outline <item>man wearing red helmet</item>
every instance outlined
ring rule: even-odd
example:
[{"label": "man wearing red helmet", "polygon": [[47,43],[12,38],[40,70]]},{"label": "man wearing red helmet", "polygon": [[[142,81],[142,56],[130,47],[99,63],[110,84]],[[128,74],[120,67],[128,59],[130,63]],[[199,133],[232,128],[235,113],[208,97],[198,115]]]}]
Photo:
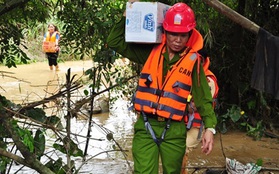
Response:
[{"label": "man wearing red helmet", "polygon": [[191,93],[194,97],[196,107],[199,111],[204,123],[205,129],[202,140],[202,152],[208,154],[212,151],[213,145],[213,135],[217,121],[212,106],[212,98],[203,68],[200,63],[200,56],[198,52],[203,46],[203,39],[201,35],[195,28],[196,25],[194,13],[190,7],[184,3],[175,3],[166,13],[165,18],[163,23],[164,33],[162,37],[162,43],[158,44],[145,44],[129,43],[125,42],[125,17],[122,18],[113,28],[107,40],[108,46],[123,56],[133,61],[144,65],[141,72],[137,89],[135,94],[134,105],[135,110],[139,112],[140,116],[134,126],[134,135],[132,148],[134,163],[134,173],[156,174],[159,170],[159,156],[162,162],[163,173],[180,173],[182,161],[185,151],[186,127],[184,122],[184,118],[187,114],[188,97]]}]

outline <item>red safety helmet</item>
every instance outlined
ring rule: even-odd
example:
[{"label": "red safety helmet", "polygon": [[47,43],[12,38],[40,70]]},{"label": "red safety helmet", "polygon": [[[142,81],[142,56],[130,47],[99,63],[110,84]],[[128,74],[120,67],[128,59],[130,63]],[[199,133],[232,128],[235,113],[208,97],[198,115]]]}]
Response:
[{"label": "red safety helmet", "polygon": [[165,18],[163,23],[163,27],[166,31],[173,32],[179,32],[181,33],[188,32],[195,28],[196,24],[195,17],[193,10],[187,5],[184,3],[176,3],[176,4],[169,8],[167,12],[166,13]]}]

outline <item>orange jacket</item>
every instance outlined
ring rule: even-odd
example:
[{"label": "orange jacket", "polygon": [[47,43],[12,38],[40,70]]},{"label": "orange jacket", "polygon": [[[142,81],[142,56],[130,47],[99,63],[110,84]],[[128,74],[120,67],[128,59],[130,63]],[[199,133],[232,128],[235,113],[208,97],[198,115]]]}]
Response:
[{"label": "orange jacket", "polygon": [[[210,88],[213,100],[213,106],[215,109],[217,97],[219,90],[218,84],[217,83],[217,79],[215,75],[208,69],[210,62],[209,58],[207,57],[204,61],[203,65],[203,69],[204,69],[207,80]],[[188,117],[185,117],[185,123],[187,124],[187,128],[194,127],[200,127],[202,123],[202,120],[200,114],[197,112],[193,112],[195,113],[189,113]],[[189,124],[188,126],[188,122],[190,122]]]},{"label": "orange jacket", "polygon": [[217,79],[216,77],[209,69],[210,60],[209,57],[206,57],[204,60],[203,64],[203,68],[208,81],[212,96],[213,99],[216,99],[218,95],[219,89],[219,87],[217,83]]},{"label": "orange jacket", "polygon": [[[199,54],[193,49],[187,49],[181,54],[181,57],[167,74],[164,82],[162,82],[163,62],[164,58],[161,53],[165,52],[165,40],[162,43],[154,47],[142,69],[139,81],[139,85],[135,95],[134,106],[137,111],[142,111],[149,114],[155,114],[162,117],[167,118],[171,118],[179,121],[183,119],[185,114],[186,114],[187,98],[190,93],[192,85],[192,72],[195,62],[199,59]],[[197,41],[189,40],[194,43],[203,43],[198,39],[202,39],[198,32],[193,31],[191,38],[197,39]],[[198,44],[197,47],[201,47]]]}]

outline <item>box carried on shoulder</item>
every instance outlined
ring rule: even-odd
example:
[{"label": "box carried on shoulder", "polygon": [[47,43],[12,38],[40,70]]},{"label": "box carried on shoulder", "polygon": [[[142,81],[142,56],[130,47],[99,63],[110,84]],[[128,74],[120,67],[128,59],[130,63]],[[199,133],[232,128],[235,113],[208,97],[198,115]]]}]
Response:
[{"label": "box carried on shoulder", "polygon": [[125,37],[125,41],[127,42],[150,43],[158,43],[162,42],[161,37],[163,30],[162,26],[163,22],[166,12],[170,7],[171,6],[158,2],[135,2],[133,3],[127,2],[126,7],[126,14]]}]

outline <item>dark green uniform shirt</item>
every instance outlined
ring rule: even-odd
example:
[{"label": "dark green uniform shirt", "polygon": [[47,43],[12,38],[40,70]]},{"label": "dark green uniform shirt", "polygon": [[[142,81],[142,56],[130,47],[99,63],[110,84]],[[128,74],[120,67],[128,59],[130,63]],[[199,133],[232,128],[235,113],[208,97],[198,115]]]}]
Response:
[{"label": "dark green uniform shirt", "polygon": [[[107,40],[108,46],[123,56],[134,62],[141,63],[139,64],[144,64],[147,59],[153,48],[154,44],[129,43],[125,42],[125,17],[122,17],[120,21],[114,26],[109,35]],[[199,78],[198,76],[197,67],[197,63],[196,63],[193,70],[192,79],[192,94],[194,98],[195,105],[202,118],[206,128],[215,128],[217,121],[212,105],[212,98],[208,84],[202,66],[200,68]],[[167,52],[163,54],[164,58],[163,73],[163,78],[167,72],[179,59],[179,54],[176,54],[173,59],[170,60]]]}]

